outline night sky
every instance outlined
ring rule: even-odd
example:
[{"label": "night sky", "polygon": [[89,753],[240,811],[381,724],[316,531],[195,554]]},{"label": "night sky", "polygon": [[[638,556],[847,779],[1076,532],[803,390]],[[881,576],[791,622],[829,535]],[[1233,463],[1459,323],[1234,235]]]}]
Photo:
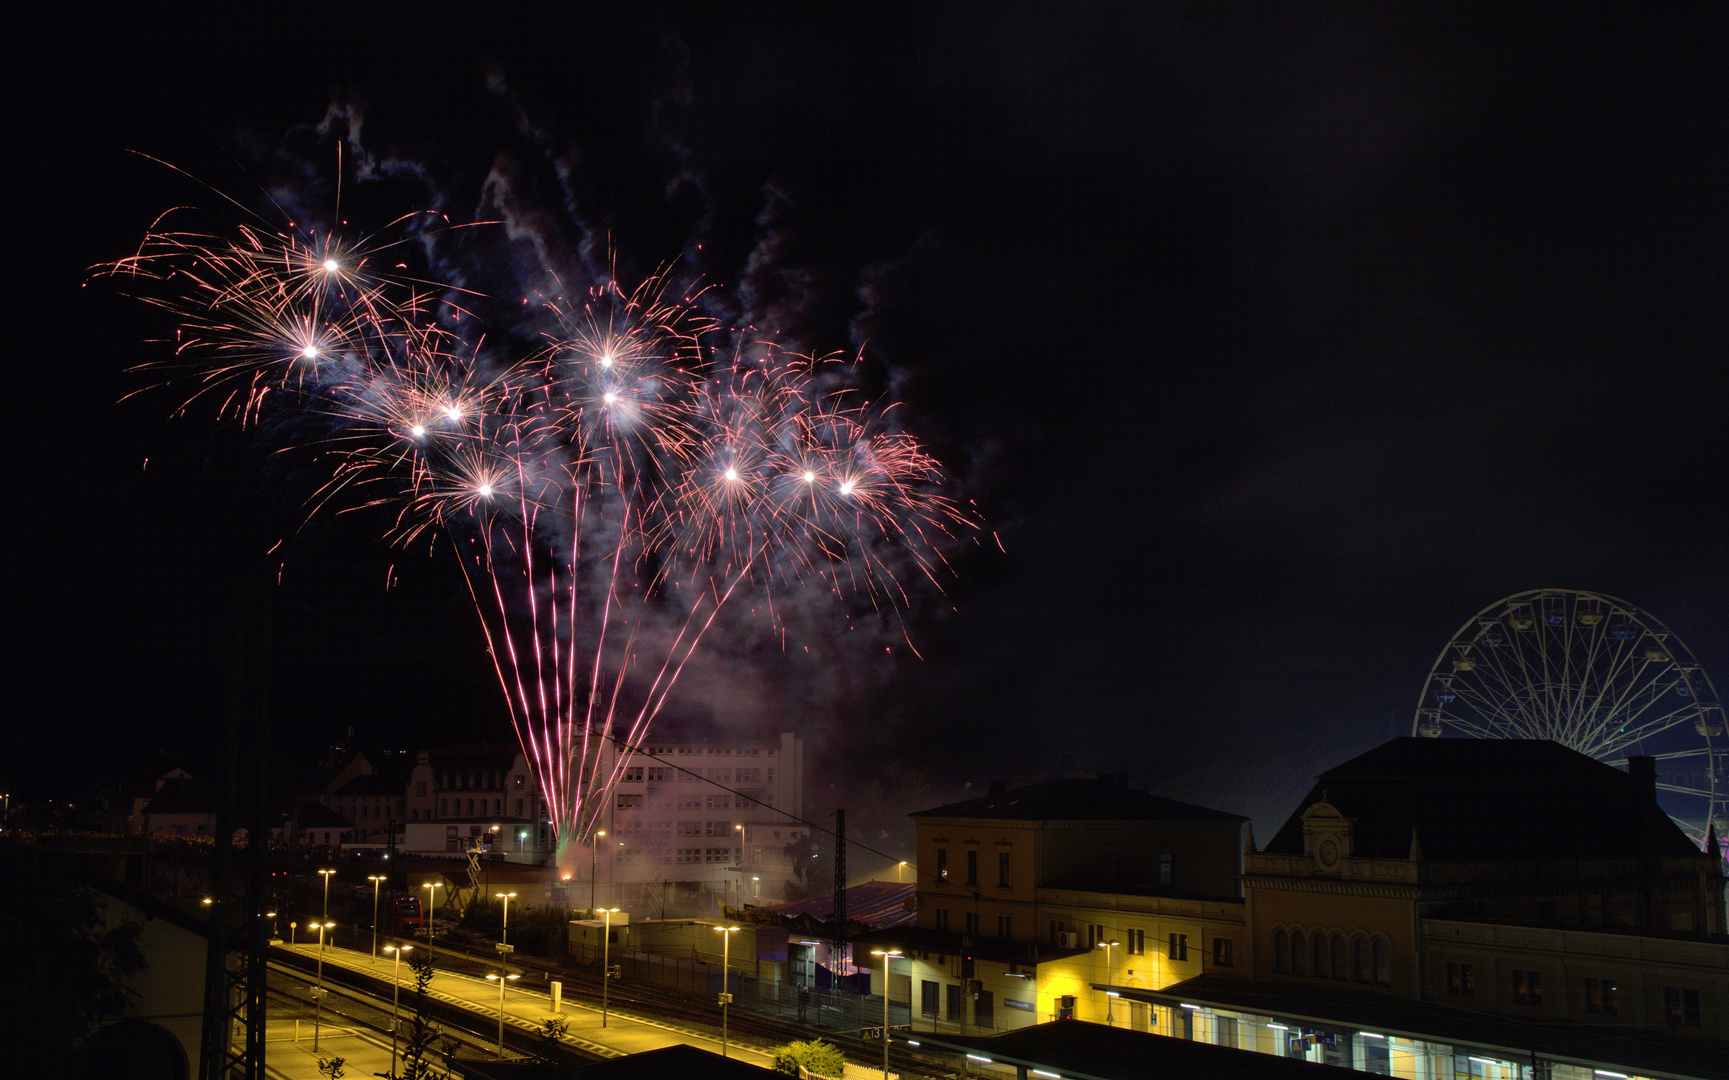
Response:
[{"label": "night sky", "polygon": [[1423,676],[1460,623],[1501,596],[1548,585],[1627,598],[1680,633],[1721,688],[1729,678],[1729,474],[1726,461],[1725,20],[1708,5],[1632,8],[1606,21],[1589,5],[1085,5],[1057,16],[1019,5],[870,6],[836,17],[808,5],[750,5],[732,15],[667,5],[547,5],[559,14],[445,14],[428,4],[387,20],[367,4],[134,7],[99,22],[81,15],[16,39],[9,360],[24,389],[11,420],[15,726],[3,780],[28,787],[209,744],[227,695],[226,593],[236,576],[277,577],[274,715],[282,754],[305,759],[352,726],[365,747],[510,738],[467,595],[450,563],[382,546],[375,516],[305,514],[301,463],[231,425],[168,417],[185,396],[126,369],[165,356],[165,319],[86,271],[129,252],[160,211],[216,197],[146,153],[245,201],[293,163],[328,182],[336,143],[310,133],[335,103],[363,116],[366,145],[416,163],[456,212],[482,217],[482,185],[501,164],[571,246],[586,228],[609,236],[627,273],[683,258],[722,291],[772,302],[786,336],[817,352],[866,348],[869,375],[943,460],[986,526],[952,551],[946,592],[915,588],[906,628],[922,662],[891,632],[807,627],[789,649],[729,652],[726,677],[693,687],[672,711],[727,731],[792,725],[810,740],[813,814],[876,800],[886,827],[984,780],[1127,769],[1141,786],[1250,815],[1267,838],[1319,771],[1409,728]]}]

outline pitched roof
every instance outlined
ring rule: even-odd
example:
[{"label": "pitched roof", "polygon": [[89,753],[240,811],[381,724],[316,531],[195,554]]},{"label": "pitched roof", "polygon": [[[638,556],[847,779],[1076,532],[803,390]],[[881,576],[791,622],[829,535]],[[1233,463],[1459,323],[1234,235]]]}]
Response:
[{"label": "pitched roof", "polygon": [[1349,1069],[1185,1039],[1071,1019],[1046,1022],[991,1036],[918,1033],[911,1035],[925,1052],[938,1048],[987,1054],[996,1064],[1100,1080],[1137,1080],[1154,1076],[1167,1080],[1210,1080],[1221,1077],[1309,1080],[1347,1079],[1364,1075]]},{"label": "pitched roof", "polygon": [[371,797],[380,796],[405,797],[406,782],[398,778],[376,774],[366,774],[355,778],[333,793],[335,796],[350,797]]},{"label": "pitched roof", "polygon": [[1656,804],[1650,791],[1627,773],[1551,741],[1400,737],[1322,773],[1311,791],[1263,850],[1271,854],[1303,853],[1303,812],[1324,800],[1353,822],[1353,855],[1383,858],[1407,858],[1415,829],[1424,858],[1447,860],[1577,857],[1606,858],[1646,855],[1698,855],[1698,850]]},{"label": "pitched roof", "polygon": [[965,818],[1007,820],[1121,821],[1246,821],[1242,816],[1137,791],[1112,778],[1064,778],[989,794],[984,797],[912,813],[913,818]]}]

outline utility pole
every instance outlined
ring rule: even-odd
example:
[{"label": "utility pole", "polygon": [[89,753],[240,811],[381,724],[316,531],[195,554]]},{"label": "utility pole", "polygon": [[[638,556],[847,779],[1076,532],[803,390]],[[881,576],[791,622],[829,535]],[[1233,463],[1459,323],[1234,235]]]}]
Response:
[{"label": "utility pole", "polygon": [[[269,585],[259,578],[236,582],[231,611],[232,639],[234,646],[223,797],[216,819],[211,884],[210,932],[206,962],[199,1070],[200,1080],[262,1080],[265,1074],[265,996],[266,988],[269,824],[266,818],[269,779],[271,618]],[[233,833],[243,826],[248,834],[244,856],[234,854]],[[232,895],[234,871],[238,869],[246,886],[238,903]],[[232,1037],[236,1023],[243,1029],[239,1041]],[[235,966],[228,965],[230,952],[237,953]]]}]

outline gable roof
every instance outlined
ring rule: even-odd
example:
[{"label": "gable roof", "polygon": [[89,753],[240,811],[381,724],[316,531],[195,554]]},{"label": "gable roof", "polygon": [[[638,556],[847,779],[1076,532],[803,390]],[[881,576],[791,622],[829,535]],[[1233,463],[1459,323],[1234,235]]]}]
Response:
[{"label": "gable roof", "polygon": [[916,812],[912,818],[965,818],[995,820],[1043,820],[1144,822],[1195,821],[1244,822],[1246,817],[1137,791],[1115,778],[1064,778],[992,793],[983,797]]},{"label": "gable roof", "polygon": [[1415,829],[1425,859],[1454,860],[1575,857],[1602,858],[1699,854],[1698,850],[1656,804],[1650,788],[1626,773],[1552,741],[1406,737],[1395,739],[1320,774],[1314,787],[1262,851],[1274,854],[1303,853],[1303,813],[1323,800],[1353,821],[1353,855],[1375,858],[1408,858]]}]

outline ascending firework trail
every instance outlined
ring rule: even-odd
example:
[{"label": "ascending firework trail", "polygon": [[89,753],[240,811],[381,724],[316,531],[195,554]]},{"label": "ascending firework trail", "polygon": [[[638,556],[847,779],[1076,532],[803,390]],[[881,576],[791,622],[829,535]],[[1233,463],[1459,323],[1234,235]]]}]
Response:
[{"label": "ascending firework trail", "polygon": [[931,456],[852,389],[852,364],[797,355],[752,332],[723,326],[701,313],[698,293],[661,276],[627,289],[608,273],[569,299],[558,289],[523,301],[537,333],[484,337],[486,297],[409,273],[406,261],[457,233],[429,215],[408,215],[366,240],[288,223],[187,227],[184,211],[159,221],[134,256],[107,267],[180,323],[174,359],[147,366],[263,432],[320,446],[329,471],[311,506],[394,505],[393,543],[447,539],[461,564],[519,740],[539,772],[557,838],[560,868],[570,870],[620,775],[624,756],[604,752],[609,738],[639,743],[721,610],[747,593],[767,618],[793,589],[860,598],[896,610],[908,599],[895,573],[907,567],[934,579],[943,564],[939,545],[969,521],[937,488],[942,474]]}]

